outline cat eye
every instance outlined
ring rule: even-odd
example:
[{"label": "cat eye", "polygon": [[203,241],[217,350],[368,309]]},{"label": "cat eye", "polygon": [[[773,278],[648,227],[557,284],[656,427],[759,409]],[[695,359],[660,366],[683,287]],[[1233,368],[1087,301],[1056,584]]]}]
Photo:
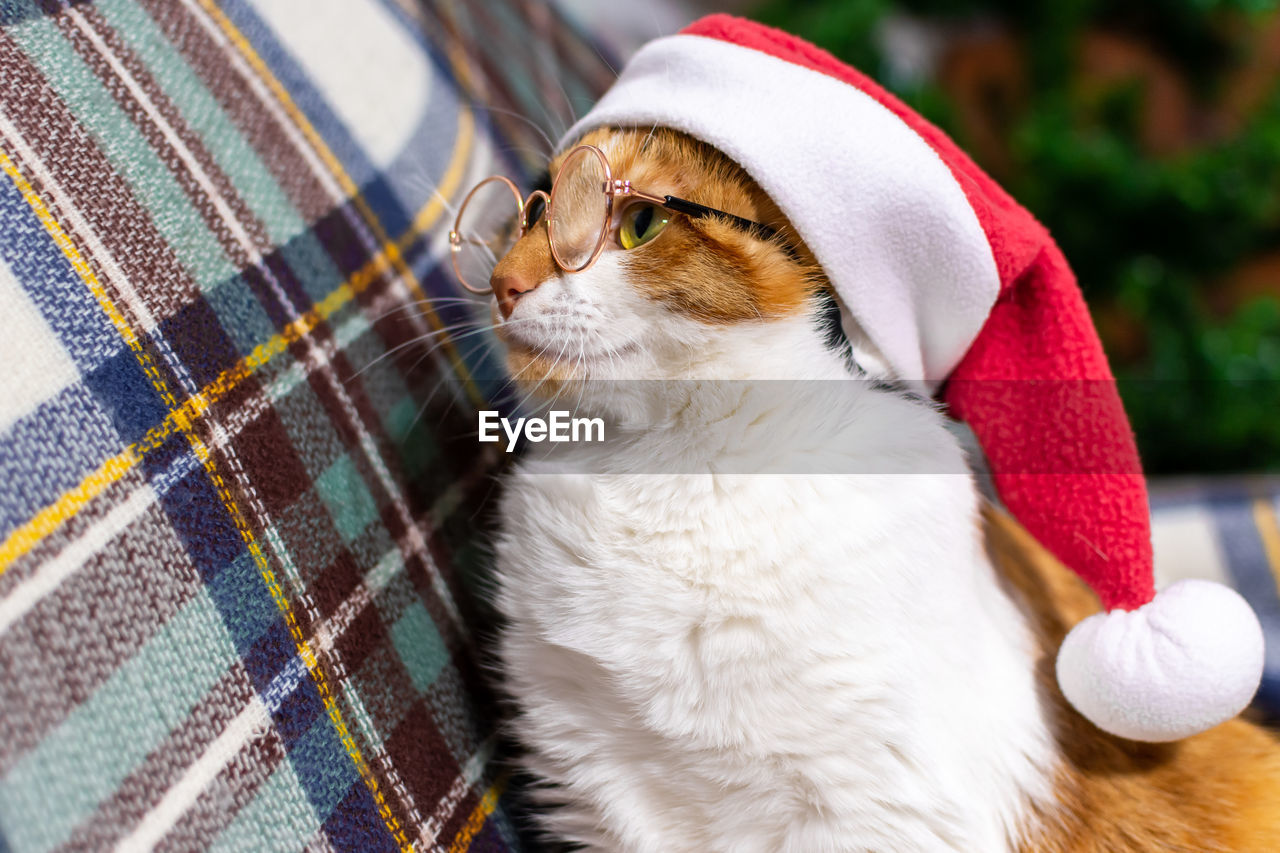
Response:
[{"label": "cat eye", "polygon": [[504,176],[491,176],[479,182],[468,194],[459,209],[449,239],[454,271],[463,288],[478,293],[490,293],[489,279],[494,267],[527,232],[545,221],[551,253],[558,268],[569,273],[584,271],[594,264],[604,250],[611,227],[616,199],[636,199],[624,210],[619,229],[619,242],[625,250],[635,248],[655,239],[670,221],[670,213],[696,218],[715,217],[764,241],[776,236],[775,228],[675,196],[657,196],[634,188],[628,180],[616,179],[606,155],[596,146],[584,145],[572,149],[565,157],[548,194],[540,189],[523,198],[514,183]]},{"label": "cat eye", "polygon": [[546,196],[540,193],[533,193],[529,198],[525,205],[524,216],[524,226],[526,230],[535,226],[541,219],[546,210],[547,204],[547,200]]},{"label": "cat eye", "polygon": [[668,225],[669,217],[661,207],[650,203],[638,203],[628,207],[622,215],[619,230],[619,242],[623,249],[629,250],[648,242],[658,235]]}]

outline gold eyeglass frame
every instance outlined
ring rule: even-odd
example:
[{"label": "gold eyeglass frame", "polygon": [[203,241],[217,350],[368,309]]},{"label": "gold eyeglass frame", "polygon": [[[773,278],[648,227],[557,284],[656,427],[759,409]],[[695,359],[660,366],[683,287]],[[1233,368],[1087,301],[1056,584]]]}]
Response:
[{"label": "gold eyeglass frame", "polygon": [[558,268],[567,273],[583,272],[593,266],[603,252],[611,230],[615,201],[619,197],[649,202],[674,213],[681,213],[695,218],[714,216],[753,233],[765,240],[774,238],[776,230],[766,225],[674,196],[659,196],[634,188],[629,180],[615,179],[608,158],[601,149],[591,145],[578,145],[566,155],[564,162],[568,162],[583,150],[597,158],[604,171],[602,190],[606,197],[604,220],[596,243],[586,260],[580,266],[572,267],[560,255],[556,247],[554,207],[553,202],[561,180],[569,171],[561,168],[549,192],[535,190],[526,197],[522,197],[515,183],[505,176],[495,175],[483,179],[472,188],[459,207],[453,228],[449,233],[452,266],[457,280],[468,291],[479,294],[489,294],[491,289],[470,286],[457,263],[465,242],[460,229],[463,216],[471,199],[485,185],[497,181],[505,185],[515,199],[520,219],[516,242],[528,234],[527,209],[540,196],[544,205],[543,218],[547,221],[549,249]]}]

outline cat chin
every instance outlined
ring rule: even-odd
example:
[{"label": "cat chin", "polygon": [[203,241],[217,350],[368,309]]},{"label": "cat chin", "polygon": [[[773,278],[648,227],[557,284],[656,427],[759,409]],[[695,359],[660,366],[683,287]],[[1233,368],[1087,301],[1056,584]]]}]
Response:
[{"label": "cat chin", "polygon": [[541,353],[518,347],[508,347],[506,362],[508,369],[515,382],[523,391],[535,393],[539,396],[544,396],[549,392],[554,393],[557,384],[581,378],[575,374],[570,365]]},{"label": "cat chin", "polygon": [[643,350],[638,343],[630,342],[592,352],[579,345],[570,347],[566,354],[564,343],[555,342],[536,348],[499,331],[499,335],[508,348],[506,360],[509,374],[521,390],[537,397],[551,399],[569,389],[581,395],[582,389],[576,386],[566,390],[565,384],[592,381],[607,382],[638,378],[643,372],[636,363]]}]

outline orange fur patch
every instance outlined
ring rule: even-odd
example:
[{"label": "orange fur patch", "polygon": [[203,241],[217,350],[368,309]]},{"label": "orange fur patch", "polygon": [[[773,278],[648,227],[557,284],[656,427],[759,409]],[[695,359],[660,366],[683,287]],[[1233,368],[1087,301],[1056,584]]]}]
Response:
[{"label": "orange fur patch", "polygon": [[1005,513],[989,509],[985,514],[986,539],[996,567],[1027,614],[1038,639],[1041,652],[1037,664],[1039,688],[1062,759],[1055,778],[1055,802],[1032,817],[1019,850],[1028,853],[1120,853],[1124,851],[1280,851],[1280,742],[1272,733],[1242,720],[1231,721],[1204,733],[1173,744],[1142,744],[1110,736],[1093,726],[1070,707],[1058,689],[1054,668],[1057,651],[1069,628],[1099,607],[1091,591]]},{"label": "orange fur patch", "polygon": [[[625,268],[631,281],[669,308],[708,323],[731,323],[788,316],[804,309],[811,297],[826,284],[823,274],[774,203],[737,164],[713,147],[676,131],[660,128],[651,134],[643,130],[599,130],[582,140],[605,150],[615,170],[645,192],[677,196],[776,228],[781,236],[769,242],[715,217],[693,218],[676,214],[659,237],[626,253]],[[789,242],[802,260],[788,255],[783,241]]]},{"label": "orange fur patch", "polygon": [[[582,388],[582,378],[573,371],[570,365],[557,362],[553,356],[546,353],[536,353],[526,349],[512,346],[508,343],[507,361],[508,369],[517,387],[526,393],[534,393],[544,399],[566,398]],[[497,334],[502,337],[500,327]]]}]

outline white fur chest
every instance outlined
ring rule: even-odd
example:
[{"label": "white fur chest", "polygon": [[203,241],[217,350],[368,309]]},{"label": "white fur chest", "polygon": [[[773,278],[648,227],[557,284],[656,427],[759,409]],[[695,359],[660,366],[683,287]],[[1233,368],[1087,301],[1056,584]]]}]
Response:
[{"label": "white fur chest", "polygon": [[[1053,751],[1035,696],[1032,642],[1021,616],[999,588],[978,541],[974,487],[957,469],[959,451],[934,412],[921,408],[907,429],[888,430],[870,414],[911,404],[872,394],[858,417],[838,416],[816,445],[883,460],[874,473],[851,475],[586,474],[600,457],[571,449],[554,459],[524,464],[507,482],[498,550],[499,606],[509,621],[500,645],[507,685],[522,709],[516,732],[531,748],[533,772],[560,787],[547,823],[554,833],[608,850],[673,851],[1003,850],[1018,828],[1028,801],[1046,796]],[[614,459],[651,452],[653,437],[631,437],[607,449]],[[767,419],[752,422],[767,434]]]}]

